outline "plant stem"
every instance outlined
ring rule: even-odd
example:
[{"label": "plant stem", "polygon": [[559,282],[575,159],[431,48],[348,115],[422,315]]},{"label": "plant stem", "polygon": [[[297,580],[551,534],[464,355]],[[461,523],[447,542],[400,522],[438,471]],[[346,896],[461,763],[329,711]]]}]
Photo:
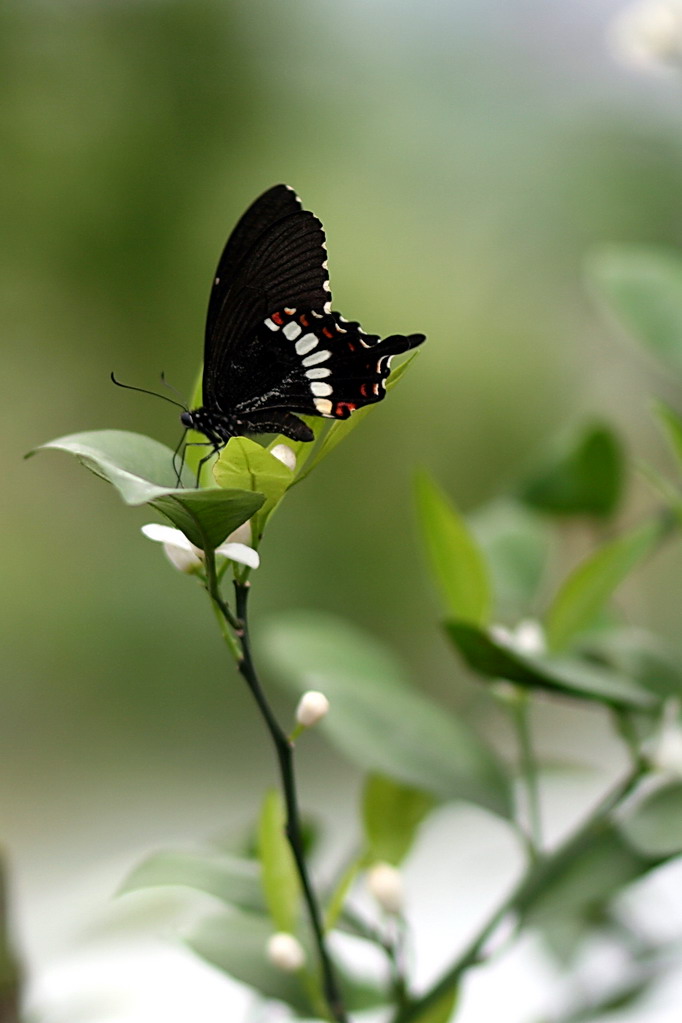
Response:
[{"label": "plant stem", "polygon": [[525,812],[527,817],[525,834],[529,856],[532,862],[538,862],[542,851],[542,826],[539,783],[537,765],[533,749],[530,725],[530,700],[528,691],[521,687],[516,687],[516,692],[511,709],[518,739],[520,758],[520,775],[524,791]]},{"label": "plant stem", "polygon": [[534,892],[541,890],[545,878],[552,877],[566,863],[570,863],[574,854],[589,839],[592,832],[603,824],[617,806],[634,790],[646,769],[642,764],[633,767],[630,771],[601,801],[586,820],[552,852],[545,855],[527,871],[498,909],[491,916],[464,951],[453,964],[427,992],[412,1001],[394,1015],[392,1023],[412,1023],[430,1008],[455,989],[466,970],[480,962],[483,947],[495,930],[508,915],[523,908]]},{"label": "plant stem", "polygon": [[[237,635],[241,647],[237,662],[239,671],[245,680],[256,702],[274,745],[279,767],[286,811],[286,833],[295,861],[321,967],[324,994],[332,1017],[337,1023],[349,1023],[334,968],[327,947],[320,908],[311,883],[305,858],[295,776],[292,744],[279,724],[260,683],[252,657],[248,621],[248,599],[250,584],[235,579]],[[207,584],[214,603],[221,611],[230,625],[234,619],[226,614],[229,609],[217,591],[215,572],[208,570],[209,562],[207,557]]]}]

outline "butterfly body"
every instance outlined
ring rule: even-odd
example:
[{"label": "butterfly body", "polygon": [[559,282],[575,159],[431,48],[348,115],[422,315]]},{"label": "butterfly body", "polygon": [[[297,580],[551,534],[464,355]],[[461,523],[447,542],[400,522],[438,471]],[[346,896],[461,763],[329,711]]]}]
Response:
[{"label": "butterfly body", "polygon": [[203,381],[203,407],[182,414],[182,424],[203,434],[216,451],[232,437],[250,433],[278,432],[298,441],[312,441],[313,432],[294,412],[345,420],[358,408],[383,399],[392,357],[423,343],[424,335],[394,335],[385,339],[365,333],[357,322],[349,322],[331,309],[331,295],[327,276],[326,245],[321,222],[303,207],[291,188],[279,184],[265,193],[246,211],[228,240],[216,271],[207,317]]}]

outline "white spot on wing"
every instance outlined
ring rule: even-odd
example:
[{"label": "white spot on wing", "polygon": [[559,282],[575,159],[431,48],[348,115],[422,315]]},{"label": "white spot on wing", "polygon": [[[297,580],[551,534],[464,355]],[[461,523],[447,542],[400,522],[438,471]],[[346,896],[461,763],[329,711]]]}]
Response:
[{"label": "white spot on wing", "polygon": [[302,363],[304,367],[309,367],[325,361],[330,358],[331,354],[330,350],[322,350],[309,355],[305,358]]},{"label": "white spot on wing", "polygon": [[317,318],[322,318],[323,316],[324,315],[317,312],[314,310],[312,310],[312,315]]},{"label": "white spot on wing", "polygon": [[331,375],[331,370],[329,367],[319,366],[310,369],[306,371],[306,377],[311,380],[316,379],[321,379]]},{"label": "white spot on wing", "polygon": [[279,330],[279,326],[275,323],[269,318],[266,318],[264,322],[267,327],[271,330],[275,331]]},{"label": "white spot on wing", "polygon": [[313,333],[307,333],[297,340],[295,346],[297,354],[301,356],[305,355],[318,345],[318,339]]},{"label": "white spot on wing", "polygon": [[295,308],[290,308],[286,307],[285,306],[284,311],[287,315],[292,316],[295,314],[296,310]]},{"label": "white spot on wing", "polygon": [[317,410],[321,415],[325,415],[329,416],[331,412],[332,408],[332,403],[329,399],[321,398],[317,398],[313,401]]},{"label": "white spot on wing", "polygon": [[283,329],[283,333],[289,340],[293,340],[298,337],[301,333],[301,327],[297,322],[293,321],[286,325]]},{"label": "white spot on wing", "polygon": [[314,396],[323,397],[330,395],[334,389],[328,384],[321,381],[311,381],[311,390]]}]

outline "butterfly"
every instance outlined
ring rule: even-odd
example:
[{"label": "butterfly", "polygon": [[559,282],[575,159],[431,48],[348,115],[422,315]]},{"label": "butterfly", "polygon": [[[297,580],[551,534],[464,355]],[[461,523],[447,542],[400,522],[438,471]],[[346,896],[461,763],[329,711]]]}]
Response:
[{"label": "butterfly", "polygon": [[418,347],[425,339],[424,334],[392,335],[384,339],[364,332],[358,322],[347,320],[331,308],[325,235],[321,222],[304,207],[292,188],[281,183],[269,189],[248,208],[232,231],[220,258],[210,294],[205,333],[202,407],[182,412],[182,425],[202,433],[216,452],[233,437],[253,433],[280,433],[293,440],[314,441],[313,430],[294,413],[344,420],[359,408],[383,399],[392,357]]}]

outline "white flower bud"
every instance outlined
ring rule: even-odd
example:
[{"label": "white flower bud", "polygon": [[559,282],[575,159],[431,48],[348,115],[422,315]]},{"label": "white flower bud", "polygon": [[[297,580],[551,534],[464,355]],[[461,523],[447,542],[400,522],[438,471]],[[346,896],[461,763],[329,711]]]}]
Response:
[{"label": "white flower bud", "polygon": [[383,910],[391,914],[397,914],[401,912],[404,906],[404,888],[402,874],[397,868],[385,862],[378,862],[367,871],[366,885],[369,891]]},{"label": "white flower bud", "polygon": [[305,963],[306,956],[303,946],[293,935],[285,932],[277,932],[268,939],[266,947],[267,957],[273,965],[284,972],[293,973],[301,969]]},{"label": "white flower bud", "polygon": [[271,454],[291,470],[294,471],[296,467],[296,456],[293,450],[286,444],[281,443],[274,446],[271,450]]},{"label": "white flower bud", "polygon": [[615,56],[625,63],[641,68],[669,69],[682,60],[682,2],[678,0],[641,0],[622,10],[612,23],[609,34],[611,46]]},{"label": "white flower bud", "polygon": [[307,691],[301,698],[296,710],[296,719],[299,724],[305,727],[310,727],[314,725],[326,715],[329,709],[329,701],[325,695],[318,691]]},{"label": "white flower bud", "polygon": [[541,655],[546,653],[546,641],[542,627],[539,622],[533,619],[524,619],[512,630],[500,625],[493,625],[490,629],[491,638],[498,643],[508,647],[519,654],[534,655]]}]

